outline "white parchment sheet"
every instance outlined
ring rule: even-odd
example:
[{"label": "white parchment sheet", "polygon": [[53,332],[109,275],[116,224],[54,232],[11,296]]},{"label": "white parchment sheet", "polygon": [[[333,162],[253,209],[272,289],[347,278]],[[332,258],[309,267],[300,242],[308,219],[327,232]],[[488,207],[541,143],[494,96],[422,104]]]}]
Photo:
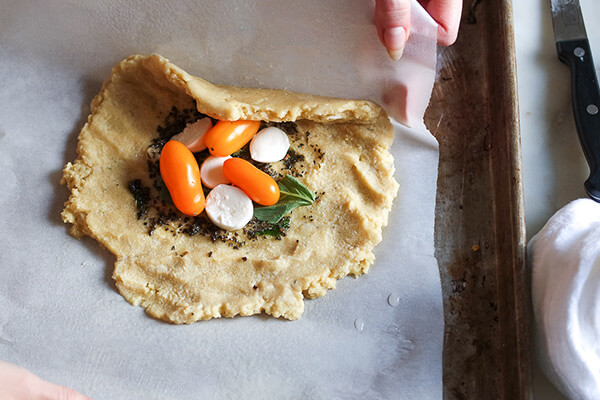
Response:
[{"label": "white parchment sheet", "polygon": [[[69,236],[59,216],[68,191],[59,184],[63,164],[76,158],[76,137],[87,118],[90,102],[116,63],[133,53],[159,53],[193,74],[216,83],[256,87],[267,87],[353,98],[369,98],[385,104],[389,112],[400,118],[406,117],[412,126],[418,126],[433,84],[435,64],[435,26],[422,10],[416,10],[411,40],[402,63],[390,61],[377,39],[373,19],[373,3],[367,0],[249,1],[24,1],[0,0],[0,283],[0,359],[22,365],[47,380],[74,388],[97,400],[144,399],[440,399],[442,395],[442,359],[443,315],[438,266],[434,257],[433,232],[438,153],[437,143],[429,133],[396,127],[397,135],[393,147],[400,190],[381,244],[376,249],[376,261],[368,275],[340,280],[337,289],[318,299],[307,301],[303,318],[293,322],[261,316],[205,321],[186,326],[175,326],[149,318],[140,307],[131,307],[117,292],[111,278],[114,258],[91,239],[77,240]],[[410,109],[404,109],[400,100],[408,91]]]}]

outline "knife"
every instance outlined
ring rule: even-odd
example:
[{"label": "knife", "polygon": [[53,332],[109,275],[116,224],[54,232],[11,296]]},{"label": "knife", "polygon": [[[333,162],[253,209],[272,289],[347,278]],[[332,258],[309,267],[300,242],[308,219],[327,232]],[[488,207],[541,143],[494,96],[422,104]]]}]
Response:
[{"label": "knife", "polygon": [[571,73],[572,97],[573,113],[580,142],[590,170],[590,175],[583,185],[589,197],[597,202],[600,202],[600,91],[590,48],[579,3],[579,0],[551,0],[552,17],[557,53],[560,60],[569,66]]}]

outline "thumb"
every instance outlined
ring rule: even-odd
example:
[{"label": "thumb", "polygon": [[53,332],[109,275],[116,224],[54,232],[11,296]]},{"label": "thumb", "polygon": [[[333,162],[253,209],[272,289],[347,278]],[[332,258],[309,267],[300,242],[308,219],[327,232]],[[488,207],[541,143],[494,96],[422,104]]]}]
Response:
[{"label": "thumb", "polygon": [[418,0],[421,4],[431,16],[438,24],[438,44],[444,46],[448,46],[454,43],[457,38],[460,22],[462,7],[462,0]]},{"label": "thumb", "polygon": [[388,53],[392,59],[397,60],[401,57],[410,32],[410,0],[376,0],[375,13],[375,22],[379,39],[384,46],[388,51]]}]

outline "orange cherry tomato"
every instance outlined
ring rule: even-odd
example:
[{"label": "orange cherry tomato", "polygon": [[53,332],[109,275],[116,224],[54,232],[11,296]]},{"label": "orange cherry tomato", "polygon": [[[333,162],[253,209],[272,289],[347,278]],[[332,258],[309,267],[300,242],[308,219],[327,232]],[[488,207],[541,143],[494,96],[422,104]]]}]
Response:
[{"label": "orange cherry tomato", "polygon": [[261,171],[246,160],[238,158],[230,158],[223,163],[223,171],[227,179],[231,181],[236,186],[246,193],[253,201],[261,205],[267,206],[274,205],[279,200],[280,192],[278,185],[269,175]]},{"label": "orange cherry tomato", "polygon": [[205,139],[205,143],[212,155],[221,157],[228,156],[240,149],[251,140],[254,135],[258,132],[260,125],[260,121],[218,121],[206,134]]},{"label": "orange cherry tomato", "polygon": [[165,183],[173,201],[178,210],[187,215],[194,216],[202,212],[205,205],[205,200],[201,182],[199,167],[193,153],[183,144],[175,140],[170,140],[163,147],[159,160],[161,177]]}]

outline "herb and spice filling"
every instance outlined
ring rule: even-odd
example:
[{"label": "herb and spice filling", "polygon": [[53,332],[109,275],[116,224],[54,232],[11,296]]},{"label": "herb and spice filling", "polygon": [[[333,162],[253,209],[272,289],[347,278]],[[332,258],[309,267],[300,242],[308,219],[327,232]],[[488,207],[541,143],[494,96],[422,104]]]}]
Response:
[{"label": "herb and spice filling", "polygon": [[[279,187],[281,196],[276,204],[269,206],[255,205],[253,218],[241,230],[232,232],[218,227],[209,220],[205,213],[194,216],[185,215],[177,210],[161,176],[159,164],[161,152],[165,144],[191,124],[204,118],[210,118],[214,125],[217,121],[193,109],[180,109],[173,107],[160,125],[156,129],[157,136],[151,141],[147,151],[147,163],[150,185],[145,186],[141,178],[132,179],[128,185],[138,211],[137,217],[147,229],[148,234],[152,235],[157,229],[162,229],[175,235],[182,234],[190,236],[199,235],[210,237],[213,242],[219,240],[229,243],[232,248],[239,249],[248,242],[265,238],[280,239],[285,236],[292,223],[292,214],[294,209],[301,206],[310,206],[319,198],[299,181],[309,167],[318,168],[322,162],[325,153],[315,144],[310,142],[310,131],[301,132],[295,122],[260,122],[260,129],[275,127],[281,129],[289,137],[290,147],[281,161],[268,163],[258,162],[252,159],[248,143],[232,154],[232,157],[240,158],[249,162],[254,166],[274,179]],[[207,149],[193,154],[199,166],[211,155]],[[204,195],[208,195],[211,189],[204,187]]]}]

